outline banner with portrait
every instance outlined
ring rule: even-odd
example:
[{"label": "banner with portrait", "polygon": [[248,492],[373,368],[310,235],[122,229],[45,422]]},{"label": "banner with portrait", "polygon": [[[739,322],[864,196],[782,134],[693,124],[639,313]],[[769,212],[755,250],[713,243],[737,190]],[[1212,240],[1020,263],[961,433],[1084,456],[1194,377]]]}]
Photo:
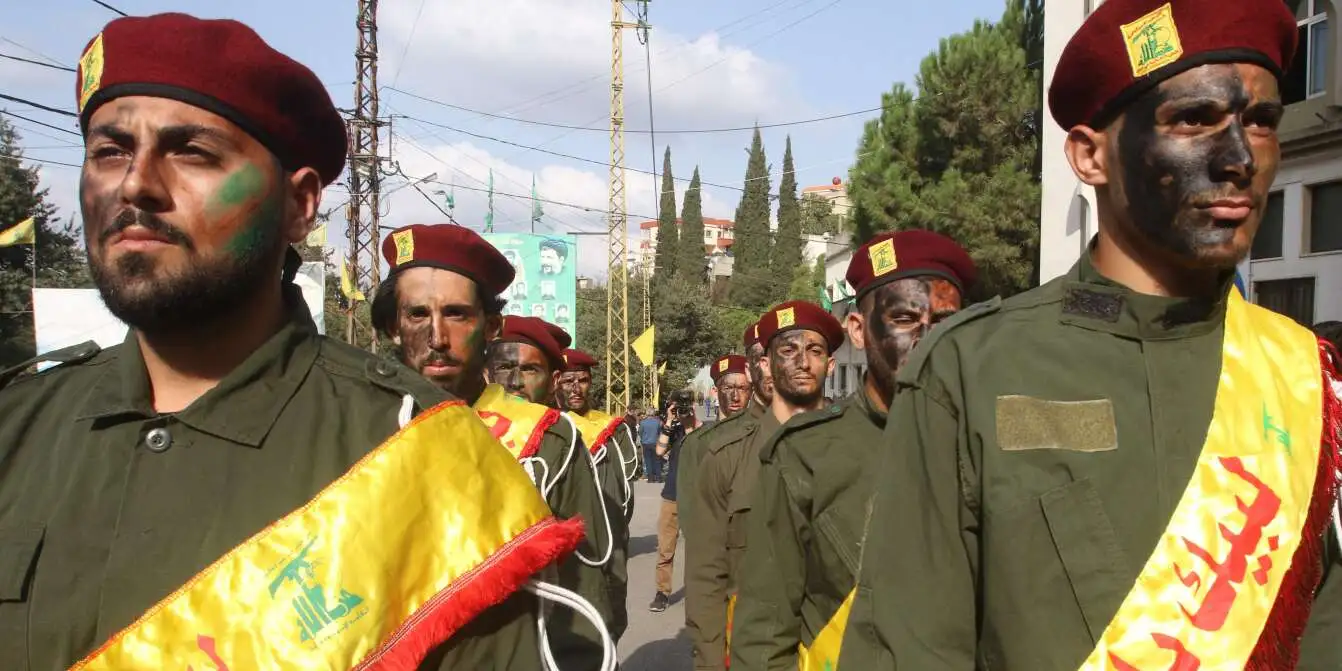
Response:
[{"label": "banner with portrait", "polygon": [[574,347],[580,347],[576,337],[576,281],[577,249],[576,236],[515,233],[486,233],[482,236],[503,254],[516,270],[515,280],[501,295],[508,301],[503,313],[510,315],[538,317],[559,326],[574,337]]}]

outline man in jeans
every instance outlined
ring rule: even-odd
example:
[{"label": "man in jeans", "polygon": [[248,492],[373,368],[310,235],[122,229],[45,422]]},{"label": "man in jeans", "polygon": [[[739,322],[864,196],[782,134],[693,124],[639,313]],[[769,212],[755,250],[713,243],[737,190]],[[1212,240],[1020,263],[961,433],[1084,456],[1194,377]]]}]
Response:
[{"label": "man in jeans", "polygon": [[656,568],[656,593],[648,608],[652,612],[663,612],[669,604],[675,553],[679,535],[676,478],[678,456],[685,436],[698,428],[698,420],[695,415],[693,397],[686,392],[679,392],[672,397],[667,413],[667,423],[661,430],[652,462],[660,463],[662,458],[666,458],[664,485],[658,523],[658,558]]},{"label": "man in jeans", "polygon": [[638,423],[638,434],[644,456],[644,468],[646,481],[650,483],[660,482],[662,478],[662,465],[656,454],[657,443],[662,430],[662,422],[655,410],[650,408],[646,412],[645,417]]}]

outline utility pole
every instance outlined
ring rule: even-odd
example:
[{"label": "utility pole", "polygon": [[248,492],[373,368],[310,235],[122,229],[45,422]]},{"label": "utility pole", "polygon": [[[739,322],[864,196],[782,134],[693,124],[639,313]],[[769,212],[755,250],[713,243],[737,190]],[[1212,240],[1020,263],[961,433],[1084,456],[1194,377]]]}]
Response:
[{"label": "utility pole", "polygon": [[[653,257],[650,249],[644,247],[641,261],[642,289],[643,306],[642,325],[644,333],[651,325],[651,304],[650,279]],[[656,360],[654,355],[654,361],[648,365],[646,375],[646,383],[644,389],[644,408],[653,407],[657,402],[656,385],[658,380]]]},{"label": "utility pole", "polygon": [[[379,282],[380,270],[378,254],[380,207],[381,158],[378,153],[378,131],[381,124],[378,115],[377,63],[378,57],[376,20],[379,0],[359,0],[356,21],[358,44],[355,54],[356,63],[355,104],[353,117],[348,122],[349,145],[348,174],[349,203],[348,208],[349,274],[357,289],[366,289],[370,295]],[[354,306],[352,304],[347,323],[347,341],[355,345],[359,342]],[[370,327],[369,346],[372,351],[377,351],[377,330]]]},{"label": "utility pole", "polygon": [[640,4],[640,22],[632,23],[623,20],[622,0],[612,0],[612,58],[609,191],[609,217],[608,278],[607,286],[606,411],[613,415],[624,415],[630,402],[629,368],[628,272],[627,243],[627,198],[625,185],[623,35],[626,28],[640,28],[646,15],[647,0],[634,0]]}]

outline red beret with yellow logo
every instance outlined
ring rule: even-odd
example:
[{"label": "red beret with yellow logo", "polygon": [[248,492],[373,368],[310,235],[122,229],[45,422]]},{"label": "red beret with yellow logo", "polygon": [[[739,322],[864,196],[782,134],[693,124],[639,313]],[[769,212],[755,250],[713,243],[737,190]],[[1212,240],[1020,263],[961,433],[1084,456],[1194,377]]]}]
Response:
[{"label": "red beret with yellow logo", "polygon": [[734,354],[730,354],[720,357],[714,361],[710,369],[710,375],[715,385],[721,377],[730,374],[746,374],[747,361],[745,356]]},{"label": "red beret with yellow logo", "polygon": [[544,322],[552,336],[562,349],[568,349],[572,344],[572,336],[566,331],[563,328],[549,322]]},{"label": "red beret with yellow logo", "polygon": [[429,267],[447,270],[463,275],[475,282],[491,297],[501,294],[512,282],[515,276],[515,269],[501,253],[476,232],[456,224],[423,225],[415,224],[395,230],[382,241],[381,250],[390,268],[389,278],[400,271],[416,267]]},{"label": "red beret with yellow logo", "polygon": [[966,251],[950,238],[932,231],[915,229],[881,234],[855,249],[846,273],[846,280],[859,299],[869,291],[886,283],[910,277],[935,276],[952,282],[962,292],[977,280],[976,267]]},{"label": "red beret with yellow logo", "polygon": [[1059,59],[1049,91],[1049,106],[1054,119],[1065,131],[1082,124],[1100,128],[1107,126],[1128,104],[1163,81],[1198,66],[1221,63],[1257,63],[1280,77],[1291,61],[1297,44],[1297,21],[1282,0],[1107,0],[1091,14],[1065,47]]},{"label": "red beret with yellow logo", "polygon": [[310,166],[327,185],[336,180],[344,167],[347,145],[344,121],[313,71],[271,47],[251,28],[235,20],[206,20],[180,13],[166,13],[143,17],[126,17],[113,20],[87,44],[79,63],[75,92],[81,127],[87,133],[90,118],[101,105],[119,97],[142,96],[172,99],[216,114],[234,124],[270,150],[288,171]]},{"label": "red beret with yellow logo", "polygon": [[817,332],[826,340],[830,354],[836,351],[844,341],[844,331],[837,319],[821,306],[811,302],[795,300],[785,302],[772,308],[762,316],[759,325],[760,341],[767,346],[777,334],[793,330],[803,329]]},{"label": "red beret with yellow logo", "polygon": [[567,349],[563,350],[564,371],[586,371],[598,365],[597,360],[593,357],[585,352],[575,349]]},{"label": "red beret with yellow logo", "polygon": [[554,370],[560,369],[564,365],[563,349],[552,335],[548,323],[538,317],[504,316],[500,335],[494,342],[511,342],[531,345],[542,351]]},{"label": "red beret with yellow logo", "polygon": [[748,353],[753,345],[761,343],[759,331],[759,322],[757,321],[747,326],[743,334],[743,347],[745,352]]}]

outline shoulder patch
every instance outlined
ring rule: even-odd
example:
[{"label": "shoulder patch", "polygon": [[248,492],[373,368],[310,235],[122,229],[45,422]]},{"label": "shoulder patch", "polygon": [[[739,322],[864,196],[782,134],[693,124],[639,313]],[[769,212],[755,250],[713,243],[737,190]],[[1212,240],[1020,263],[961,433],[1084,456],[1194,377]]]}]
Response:
[{"label": "shoulder patch", "polygon": [[1002,308],[1003,300],[999,297],[995,297],[990,300],[974,304],[958,312],[940,323],[920,340],[897,375],[897,383],[914,383],[921,373],[931,352],[942,338],[947,334],[966,324],[999,312]]},{"label": "shoulder patch", "polygon": [[[0,388],[4,387],[10,382],[17,378],[29,368],[39,363],[52,362],[57,364],[47,371],[69,365],[77,365],[89,361],[102,351],[99,345],[93,341],[87,341],[79,344],[38,355],[0,372]],[[41,374],[36,372],[33,376]]]}]

